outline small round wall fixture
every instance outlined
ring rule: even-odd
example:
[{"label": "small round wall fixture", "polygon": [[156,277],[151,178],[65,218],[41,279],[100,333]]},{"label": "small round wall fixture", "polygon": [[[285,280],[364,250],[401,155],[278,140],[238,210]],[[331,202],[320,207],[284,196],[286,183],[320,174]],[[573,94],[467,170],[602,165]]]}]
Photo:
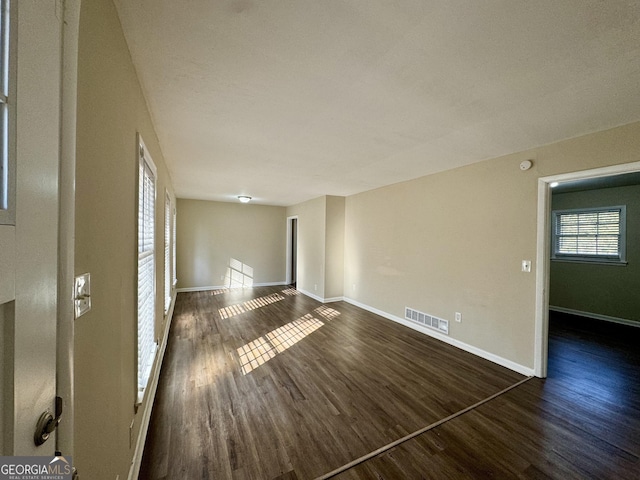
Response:
[{"label": "small round wall fixture", "polygon": [[533,163],[531,160],[525,160],[520,163],[520,169],[523,171],[529,170],[532,167]]},{"label": "small round wall fixture", "polygon": [[240,202],[243,203],[249,203],[253,197],[247,196],[242,195],[237,197]]}]

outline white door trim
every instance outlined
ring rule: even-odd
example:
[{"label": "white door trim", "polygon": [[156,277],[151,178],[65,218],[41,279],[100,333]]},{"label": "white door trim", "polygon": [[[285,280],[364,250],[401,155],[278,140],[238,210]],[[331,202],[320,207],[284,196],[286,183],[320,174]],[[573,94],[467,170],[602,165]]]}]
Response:
[{"label": "white door trim", "polygon": [[630,163],[594,169],[542,177],[538,179],[538,210],[537,215],[536,294],[535,335],[534,366],[534,375],[543,379],[547,376],[548,356],[548,322],[549,300],[550,254],[550,220],[551,198],[550,183],[586,179],[636,172],[640,172],[640,161]]},{"label": "white door trim", "polygon": [[286,258],[286,285],[290,285],[292,282],[291,270],[292,264],[291,266],[292,248],[293,248],[291,240],[292,230],[292,219],[298,220],[298,215],[287,217],[287,227]]},{"label": "white door trim", "polygon": [[58,280],[57,339],[56,395],[62,397],[64,404],[64,419],[58,426],[56,438],[56,450],[67,456],[74,456],[74,324],[75,320],[74,311],[75,243],[75,195],[77,80],[79,22],[81,0],[65,0],[62,29],[61,107],[60,116],[60,166],[59,171]]}]

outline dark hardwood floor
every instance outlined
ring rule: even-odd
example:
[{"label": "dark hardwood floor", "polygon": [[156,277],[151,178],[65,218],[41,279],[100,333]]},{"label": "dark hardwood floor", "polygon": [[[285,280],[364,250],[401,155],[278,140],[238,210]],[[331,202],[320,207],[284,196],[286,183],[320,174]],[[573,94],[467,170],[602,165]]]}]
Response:
[{"label": "dark hardwood floor", "polygon": [[640,479],[640,329],[560,314],[552,313],[550,325],[549,371],[547,380],[533,379],[472,411],[401,445],[336,477],[340,480],[370,478],[432,478],[437,479],[480,478],[571,479]]},{"label": "dark hardwood floor", "polygon": [[[283,286],[252,289],[179,294],[144,454],[140,479],[303,479],[319,477],[385,445],[486,398],[523,379],[518,374],[345,303],[323,305]],[[532,379],[483,405],[340,474],[337,478],[639,478],[640,384],[637,330],[593,343],[572,327],[571,318],[552,322],[550,373],[548,380]],[[620,357],[610,361],[609,349]]]}]

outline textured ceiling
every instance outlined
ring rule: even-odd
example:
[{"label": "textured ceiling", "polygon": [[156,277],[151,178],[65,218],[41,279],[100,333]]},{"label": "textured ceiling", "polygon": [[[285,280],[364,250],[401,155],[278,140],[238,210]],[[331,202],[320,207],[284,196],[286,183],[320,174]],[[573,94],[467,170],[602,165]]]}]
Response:
[{"label": "textured ceiling", "polygon": [[152,114],[159,139],[178,197],[231,201],[241,194],[251,195],[258,204],[290,205],[322,195],[346,195],[640,120],[640,2],[613,0],[437,0],[321,0],[260,1],[246,0],[115,0],[130,51]]}]

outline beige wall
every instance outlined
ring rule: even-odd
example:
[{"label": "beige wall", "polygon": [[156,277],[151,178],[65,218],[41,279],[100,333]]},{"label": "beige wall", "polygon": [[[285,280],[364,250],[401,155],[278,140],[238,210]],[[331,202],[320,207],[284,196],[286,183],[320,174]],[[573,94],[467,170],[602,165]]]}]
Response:
[{"label": "beige wall", "polygon": [[325,266],[325,294],[324,298],[329,300],[343,297],[344,273],[344,244],[345,222],[345,197],[326,196],[326,243]]},{"label": "beige wall", "polygon": [[[618,128],[491,160],[348,197],[346,201],[345,242],[345,297],[397,317],[403,317],[406,305],[450,321],[450,337],[529,369],[534,367],[535,278],[537,197],[537,181],[539,177],[640,160],[640,122]],[[522,259],[533,260],[532,274],[520,272]],[[531,158],[535,164],[529,171],[520,171],[519,162]],[[462,312],[462,323],[453,322],[455,312]]]},{"label": "beige wall", "polygon": [[325,298],[325,263],[326,241],[326,197],[318,197],[318,198],[287,208],[287,217],[298,216],[297,226],[298,230],[297,245],[297,288],[319,298]]},{"label": "beige wall", "polygon": [[322,301],[329,301],[343,298],[344,268],[345,197],[329,196],[323,196],[300,204],[287,207],[287,217],[298,216],[298,235],[297,288],[302,291]]},{"label": "beige wall", "polygon": [[[258,284],[285,283],[286,227],[286,209],[282,207],[177,199],[177,265],[178,289],[197,289],[228,286],[230,263],[234,259],[244,265],[244,282]],[[241,273],[237,268],[231,268],[236,271],[231,276]]]},{"label": "beige wall", "polygon": [[[99,480],[127,479],[143,411],[133,409],[136,398],[136,294],[137,172],[138,164],[136,135],[139,131],[158,169],[156,211],[156,313],[158,338],[163,327],[163,267],[164,191],[171,188],[169,177],[112,0],[93,0],[82,3],[79,37],[76,196],[76,241],[75,262],[76,274],[91,272],[92,310],[75,322],[75,463],[83,478]],[[133,432],[128,428],[133,421]]]},{"label": "beige wall", "polygon": [[621,205],[626,205],[626,256],[628,264],[626,266],[552,261],[550,275],[550,305],[589,314],[602,315],[619,319],[640,322],[640,246],[640,185],[610,188],[553,195],[552,209],[567,209],[606,207]]}]

